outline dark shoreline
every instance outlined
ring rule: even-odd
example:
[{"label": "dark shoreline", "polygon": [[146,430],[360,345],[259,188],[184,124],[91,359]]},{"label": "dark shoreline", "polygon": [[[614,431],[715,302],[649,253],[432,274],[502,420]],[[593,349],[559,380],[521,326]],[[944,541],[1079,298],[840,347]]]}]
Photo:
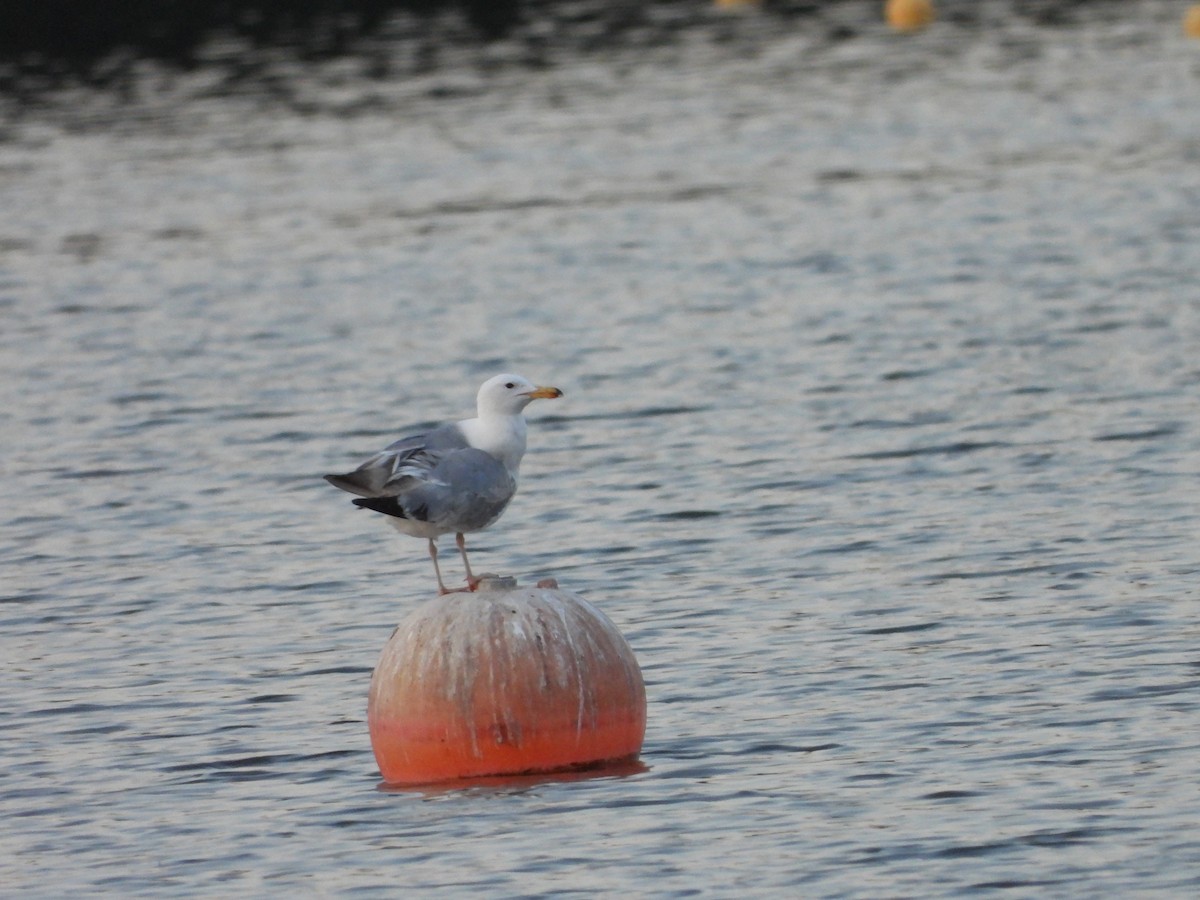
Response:
[{"label": "dark shoreline", "polygon": [[[645,2],[585,0],[236,0],[127,0],[121,4],[109,0],[0,0],[0,91],[19,97],[65,86],[119,87],[139,61],[150,61],[181,72],[212,64],[211,47],[222,42],[255,51],[281,52],[300,62],[365,54],[373,77],[393,77],[438,66],[438,46],[483,47],[498,41],[514,42],[521,50],[518,61],[533,67],[551,63],[556,52],[594,52],[610,47],[668,44],[679,30],[731,19],[710,0],[649,0]],[[778,22],[807,20],[831,40],[852,39],[862,28],[878,27],[882,0],[762,0],[762,14]],[[971,4],[943,2],[940,20],[968,28],[997,14],[1022,17],[1042,25],[1069,25],[1081,9],[1120,8],[1121,0],[984,0]],[[412,49],[398,65],[394,48],[399,43]],[[245,58],[239,62],[251,76],[256,64]],[[231,64],[226,54],[219,64]]]}]

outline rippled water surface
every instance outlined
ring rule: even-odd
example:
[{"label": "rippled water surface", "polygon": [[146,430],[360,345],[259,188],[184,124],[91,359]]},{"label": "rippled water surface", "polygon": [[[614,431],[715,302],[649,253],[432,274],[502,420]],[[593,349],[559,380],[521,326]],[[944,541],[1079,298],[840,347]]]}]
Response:
[{"label": "rippled water surface", "polygon": [[[12,124],[0,146],[0,462],[1,880],[7,893],[219,896],[431,893],[845,896],[1191,896],[1200,890],[1200,629],[1197,625],[1200,335],[1200,46],[1178,36],[1178,4],[1145,1],[1061,28],[1000,19],[969,29],[949,21],[908,40],[871,25],[845,40],[755,17],[686,33],[670,46],[592,56],[546,69],[451,67],[398,82],[367,82],[331,66],[299,85],[302,103],[149,83],[131,108],[88,112],[82,96]],[[320,481],[413,426],[470,413],[477,383],[504,369],[564,388],[564,400],[534,406],[521,492],[497,527],[473,539],[476,566],[532,580],[549,574],[602,607],[634,646],[648,683],[649,724],[641,771],[398,792],[381,790],[364,723],[369,673],[394,624],[434,586],[422,542],[400,537]]]}]

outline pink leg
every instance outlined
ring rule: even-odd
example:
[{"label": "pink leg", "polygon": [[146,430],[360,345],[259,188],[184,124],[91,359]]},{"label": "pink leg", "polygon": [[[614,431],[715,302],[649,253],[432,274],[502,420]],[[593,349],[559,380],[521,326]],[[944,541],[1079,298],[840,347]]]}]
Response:
[{"label": "pink leg", "polygon": [[465,537],[463,533],[456,533],[456,543],[462,557],[466,573],[468,588],[471,592],[478,588],[479,580],[473,576],[470,566],[466,550]]},{"label": "pink leg", "polygon": [[435,539],[429,539],[429,554],[434,567],[438,585],[439,593],[443,595],[450,592],[443,583],[438,564],[438,552]]}]

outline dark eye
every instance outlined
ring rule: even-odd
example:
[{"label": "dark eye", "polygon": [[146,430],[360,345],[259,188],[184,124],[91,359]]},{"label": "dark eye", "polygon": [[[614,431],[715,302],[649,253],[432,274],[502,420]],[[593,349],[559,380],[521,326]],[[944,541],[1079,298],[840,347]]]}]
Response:
[{"label": "dark eye", "polygon": [[511,382],[509,382],[504,385],[508,389],[512,389],[515,387],[515,383]]}]

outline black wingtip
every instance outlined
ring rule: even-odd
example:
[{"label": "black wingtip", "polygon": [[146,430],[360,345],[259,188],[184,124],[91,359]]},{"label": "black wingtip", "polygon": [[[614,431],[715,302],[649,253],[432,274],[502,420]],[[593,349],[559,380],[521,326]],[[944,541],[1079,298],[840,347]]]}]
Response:
[{"label": "black wingtip", "polygon": [[378,498],[353,498],[352,503],[356,506],[399,518],[409,518],[395,497],[380,497]]},{"label": "black wingtip", "polygon": [[396,497],[369,497],[367,498],[353,498],[352,503],[360,508],[365,508],[391,516],[416,521],[427,521],[428,509],[422,504],[411,505],[407,510],[400,503]]}]

